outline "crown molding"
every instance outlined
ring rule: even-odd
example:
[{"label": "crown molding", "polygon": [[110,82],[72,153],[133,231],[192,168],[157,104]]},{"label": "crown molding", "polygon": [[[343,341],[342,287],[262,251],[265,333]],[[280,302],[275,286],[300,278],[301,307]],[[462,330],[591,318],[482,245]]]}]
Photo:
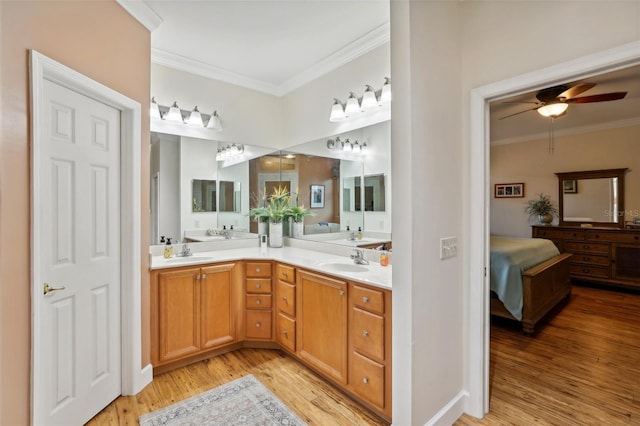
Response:
[{"label": "crown molding", "polygon": [[277,85],[240,75],[231,71],[196,60],[155,48],[151,48],[151,62],[178,70],[240,86],[276,96],[282,96],[327,73],[353,60],[390,41],[390,23],[386,22],[358,39],[281,84]]},{"label": "crown molding", "polygon": [[117,3],[151,32],[158,28],[163,21],[161,17],[142,0],[116,0]]},{"label": "crown molding", "polygon": [[[557,137],[588,133],[605,130],[636,126],[640,125],[640,118],[634,118],[630,119],[627,119],[608,122],[585,126],[576,127],[559,131],[554,130],[554,136]],[[506,145],[508,144],[519,143],[536,140],[542,140],[548,138],[548,132],[542,132],[544,133],[539,133],[510,138],[500,139],[502,140],[491,141],[491,146]]]}]

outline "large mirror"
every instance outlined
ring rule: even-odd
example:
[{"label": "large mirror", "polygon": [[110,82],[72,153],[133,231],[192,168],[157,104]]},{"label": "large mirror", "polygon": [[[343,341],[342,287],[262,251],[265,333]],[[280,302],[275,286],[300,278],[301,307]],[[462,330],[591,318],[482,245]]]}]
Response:
[{"label": "large mirror", "polygon": [[[263,192],[271,193],[276,186],[285,186],[296,197],[299,204],[312,211],[313,215],[304,218],[304,234],[309,236],[359,230],[383,234],[389,241],[391,237],[390,192],[390,122],[385,122],[342,134],[342,138],[367,144],[366,152],[349,152],[328,148],[326,138],[295,146],[283,151],[244,145],[244,153],[234,161],[219,162],[215,160],[219,142],[172,135],[152,133],[151,158],[152,197],[151,240],[158,243],[160,236],[169,236],[177,240],[205,232],[209,229],[229,229],[257,233],[258,224],[250,219],[249,210],[261,201]],[[215,210],[194,213],[192,181],[216,181],[217,204]],[[323,187],[323,204],[311,206],[311,185]]]},{"label": "large mirror", "polygon": [[597,226],[624,227],[624,179],[627,168],[622,169],[614,169],[572,172],[556,173],[559,185],[559,212],[561,225],[576,226],[583,224],[589,224]]},{"label": "large mirror", "polygon": [[[216,212],[216,180],[212,180],[192,179],[192,210],[194,213],[199,212]],[[223,182],[220,182],[222,191],[222,186]],[[221,193],[221,200],[223,198]]]}]

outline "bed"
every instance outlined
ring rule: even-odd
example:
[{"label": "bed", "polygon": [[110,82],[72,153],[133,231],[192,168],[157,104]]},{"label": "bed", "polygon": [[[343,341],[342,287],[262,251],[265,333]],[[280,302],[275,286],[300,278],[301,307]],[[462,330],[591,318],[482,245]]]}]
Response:
[{"label": "bed", "polygon": [[569,263],[570,253],[560,254],[555,245],[549,240],[538,238],[520,238],[491,236],[490,261],[491,314],[521,322],[524,332],[533,334],[536,324],[548,313],[566,299],[571,294]]}]

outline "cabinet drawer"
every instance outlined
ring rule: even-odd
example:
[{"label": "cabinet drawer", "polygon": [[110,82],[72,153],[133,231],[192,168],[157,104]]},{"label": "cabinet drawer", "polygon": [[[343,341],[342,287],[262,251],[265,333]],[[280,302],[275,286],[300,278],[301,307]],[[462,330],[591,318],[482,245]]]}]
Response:
[{"label": "cabinet drawer", "polygon": [[271,263],[263,262],[246,262],[246,277],[271,277]]},{"label": "cabinet drawer", "polygon": [[640,243],[640,232],[634,232],[630,231],[626,232],[617,231],[613,232],[601,231],[588,231],[586,235],[587,235],[587,240],[592,241],[605,241],[610,242],[633,243]]},{"label": "cabinet drawer", "polygon": [[294,318],[296,314],[295,286],[284,282],[279,281],[277,284],[277,296],[276,305],[279,310],[286,313]]},{"label": "cabinet drawer", "polygon": [[277,342],[290,351],[295,353],[296,345],[295,346],[296,339],[296,323],[295,319],[290,318],[282,313],[278,313],[276,321],[276,338]]},{"label": "cabinet drawer", "polygon": [[586,278],[593,277],[605,278],[609,278],[609,268],[605,266],[596,266],[576,264],[571,263],[570,268],[570,274],[573,276],[581,276]]},{"label": "cabinet drawer", "polygon": [[354,349],[363,354],[373,358],[379,361],[384,361],[384,318],[381,316],[354,307],[353,312],[352,340]]},{"label": "cabinet drawer", "polygon": [[366,310],[382,314],[384,313],[384,295],[383,291],[362,287],[354,284],[352,293],[354,305]]},{"label": "cabinet drawer", "polygon": [[295,268],[287,265],[278,264],[276,268],[276,275],[278,279],[288,282],[295,285]]},{"label": "cabinet drawer", "polygon": [[272,296],[269,294],[246,294],[246,307],[249,309],[267,309],[272,307]]},{"label": "cabinet drawer", "polygon": [[356,394],[378,407],[384,408],[384,366],[367,358],[354,351],[351,353],[352,357],[352,367],[349,373],[349,383]]},{"label": "cabinet drawer", "polygon": [[246,310],[246,337],[249,338],[270,339],[271,337],[272,314],[271,310]]},{"label": "cabinet drawer", "polygon": [[246,293],[271,293],[271,279],[257,278],[246,278]]},{"label": "cabinet drawer", "polygon": [[533,227],[533,237],[538,238],[544,238],[553,240],[558,239],[574,239],[581,240],[585,238],[585,234],[584,230],[579,229],[573,230],[561,229],[543,228]]},{"label": "cabinet drawer", "polygon": [[600,265],[601,266],[608,266],[610,261],[609,257],[604,255],[596,255],[583,253],[581,254],[574,254],[571,258],[571,262],[576,263],[592,265],[596,266]]},{"label": "cabinet drawer", "polygon": [[590,242],[586,242],[564,241],[564,247],[566,252],[577,253],[593,253],[609,255],[610,244],[594,243]]}]

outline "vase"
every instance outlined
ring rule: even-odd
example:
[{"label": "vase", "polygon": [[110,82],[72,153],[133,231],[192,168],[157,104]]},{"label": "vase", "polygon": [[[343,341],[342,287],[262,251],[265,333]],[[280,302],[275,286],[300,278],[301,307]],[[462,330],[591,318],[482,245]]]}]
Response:
[{"label": "vase", "polygon": [[283,247],[283,226],[282,222],[275,223],[271,222],[269,225],[269,247],[278,248]]},{"label": "vase", "polygon": [[301,222],[295,222],[295,220],[292,224],[293,231],[292,234],[294,238],[299,238],[303,236],[304,232],[304,224],[301,220]]},{"label": "vase", "polygon": [[544,224],[546,225],[550,224],[553,220],[553,215],[551,214],[546,214],[542,215],[538,215],[538,220],[540,224]]},{"label": "vase", "polygon": [[264,221],[259,221],[258,224],[258,233],[259,235],[268,234],[268,222]]}]

